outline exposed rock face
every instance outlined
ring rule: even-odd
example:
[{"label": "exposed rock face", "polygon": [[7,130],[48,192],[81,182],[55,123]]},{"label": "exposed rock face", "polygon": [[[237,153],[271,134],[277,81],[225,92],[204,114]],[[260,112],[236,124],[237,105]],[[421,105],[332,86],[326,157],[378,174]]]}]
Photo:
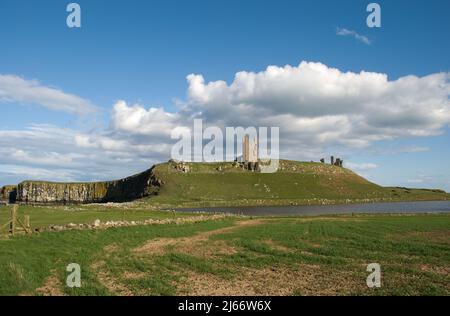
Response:
[{"label": "exposed rock face", "polygon": [[8,203],[14,203],[16,200],[17,190],[17,186],[13,185],[5,185],[7,186],[3,186],[0,190],[0,201],[1,201]]},{"label": "exposed rock face", "polygon": [[183,162],[178,162],[172,161],[172,162],[174,165],[176,170],[180,171],[184,173],[186,173],[190,172],[190,168],[189,165]]},{"label": "exposed rock face", "polygon": [[88,183],[60,183],[32,181],[24,181],[17,186],[17,201],[26,204],[65,203],[87,203],[110,202],[122,202],[129,201],[156,193],[161,183],[156,177],[153,171],[154,167],[137,175],[115,181]]}]

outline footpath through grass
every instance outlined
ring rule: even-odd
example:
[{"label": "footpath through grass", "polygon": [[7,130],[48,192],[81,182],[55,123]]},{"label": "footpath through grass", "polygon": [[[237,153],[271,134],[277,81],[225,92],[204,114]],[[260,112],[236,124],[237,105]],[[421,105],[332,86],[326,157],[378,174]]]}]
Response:
[{"label": "footpath through grass", "polygon": [[[28,236],[18,236],[8,240],[0,240],[0,295],[164,295],[187,294],[222,295],[399,295],[450,295],[450,215],[361,215],[357,216],[335,216],[239,219],[235,218],[191,224],[175,225],[174,224],[78,231],[49,232]],[[82,288],[71,289],[65,286],[68,263],[79,263],[82,269]],[[366,286],[367,264],[380,263],[382,272],[382,288],[370,289]]]}]

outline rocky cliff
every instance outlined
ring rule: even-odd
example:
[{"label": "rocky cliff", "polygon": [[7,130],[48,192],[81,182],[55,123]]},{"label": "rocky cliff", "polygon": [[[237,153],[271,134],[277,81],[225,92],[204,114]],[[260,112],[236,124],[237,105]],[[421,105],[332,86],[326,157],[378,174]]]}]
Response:
[{"label": "rocky cliff", "polygon": [[16,199],[17,190],[17,186],[13,185],[4,185],[0,190],[0,201],[8,203],[14,203]]},{"label": "rocky cliff", "polygon": [[17,186],[17,201],[21,203],[30,204],[41,204],[53,203],[57,204],[115,202],[122,202],[129,201],[156,193],[161,183],[154,174],[154,166],[152,168],[139,174],[115,181],[84,183],[61,183],[37,181],[24,181]]}]

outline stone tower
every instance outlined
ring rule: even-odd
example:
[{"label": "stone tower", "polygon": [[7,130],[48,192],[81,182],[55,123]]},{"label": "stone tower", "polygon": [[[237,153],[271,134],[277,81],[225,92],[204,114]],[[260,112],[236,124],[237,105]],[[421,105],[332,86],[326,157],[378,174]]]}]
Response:
[{"label": "stone tower", "polygon": [[251,142],[248,135],[245,135],[244,139],[243,140],[243,158],[244,162],[258,162],[258,143],[257,138],[254,138]]}]

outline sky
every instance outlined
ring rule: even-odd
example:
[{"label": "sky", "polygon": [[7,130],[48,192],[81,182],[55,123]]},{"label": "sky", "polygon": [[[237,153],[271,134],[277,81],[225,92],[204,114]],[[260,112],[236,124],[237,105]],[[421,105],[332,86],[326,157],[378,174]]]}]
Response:
[{"label": "sky", "polygon": [[346,166],[380,185],[450,189],[450,169],[449,158],[450,94],[450,2],[445,0],[377,1],[381,8],[381,28],[369,28],[366,23],[368,1],[204,0],[124,1],[78,0],[81,10],[81,28],[69,28],[66,23],[68,1],[56,0],[29,1],[17,0],[0,0],[0,185],[14,184],[27,179],[59,181],[89,181],[117,179],[145,170],[155,163],[168,160],[174,141],[169,135],[176,128],[192,128],[194,118],[202,118],[207,126],[279,126],[281,158],[314,161],[332,155],[343,158]]}]

